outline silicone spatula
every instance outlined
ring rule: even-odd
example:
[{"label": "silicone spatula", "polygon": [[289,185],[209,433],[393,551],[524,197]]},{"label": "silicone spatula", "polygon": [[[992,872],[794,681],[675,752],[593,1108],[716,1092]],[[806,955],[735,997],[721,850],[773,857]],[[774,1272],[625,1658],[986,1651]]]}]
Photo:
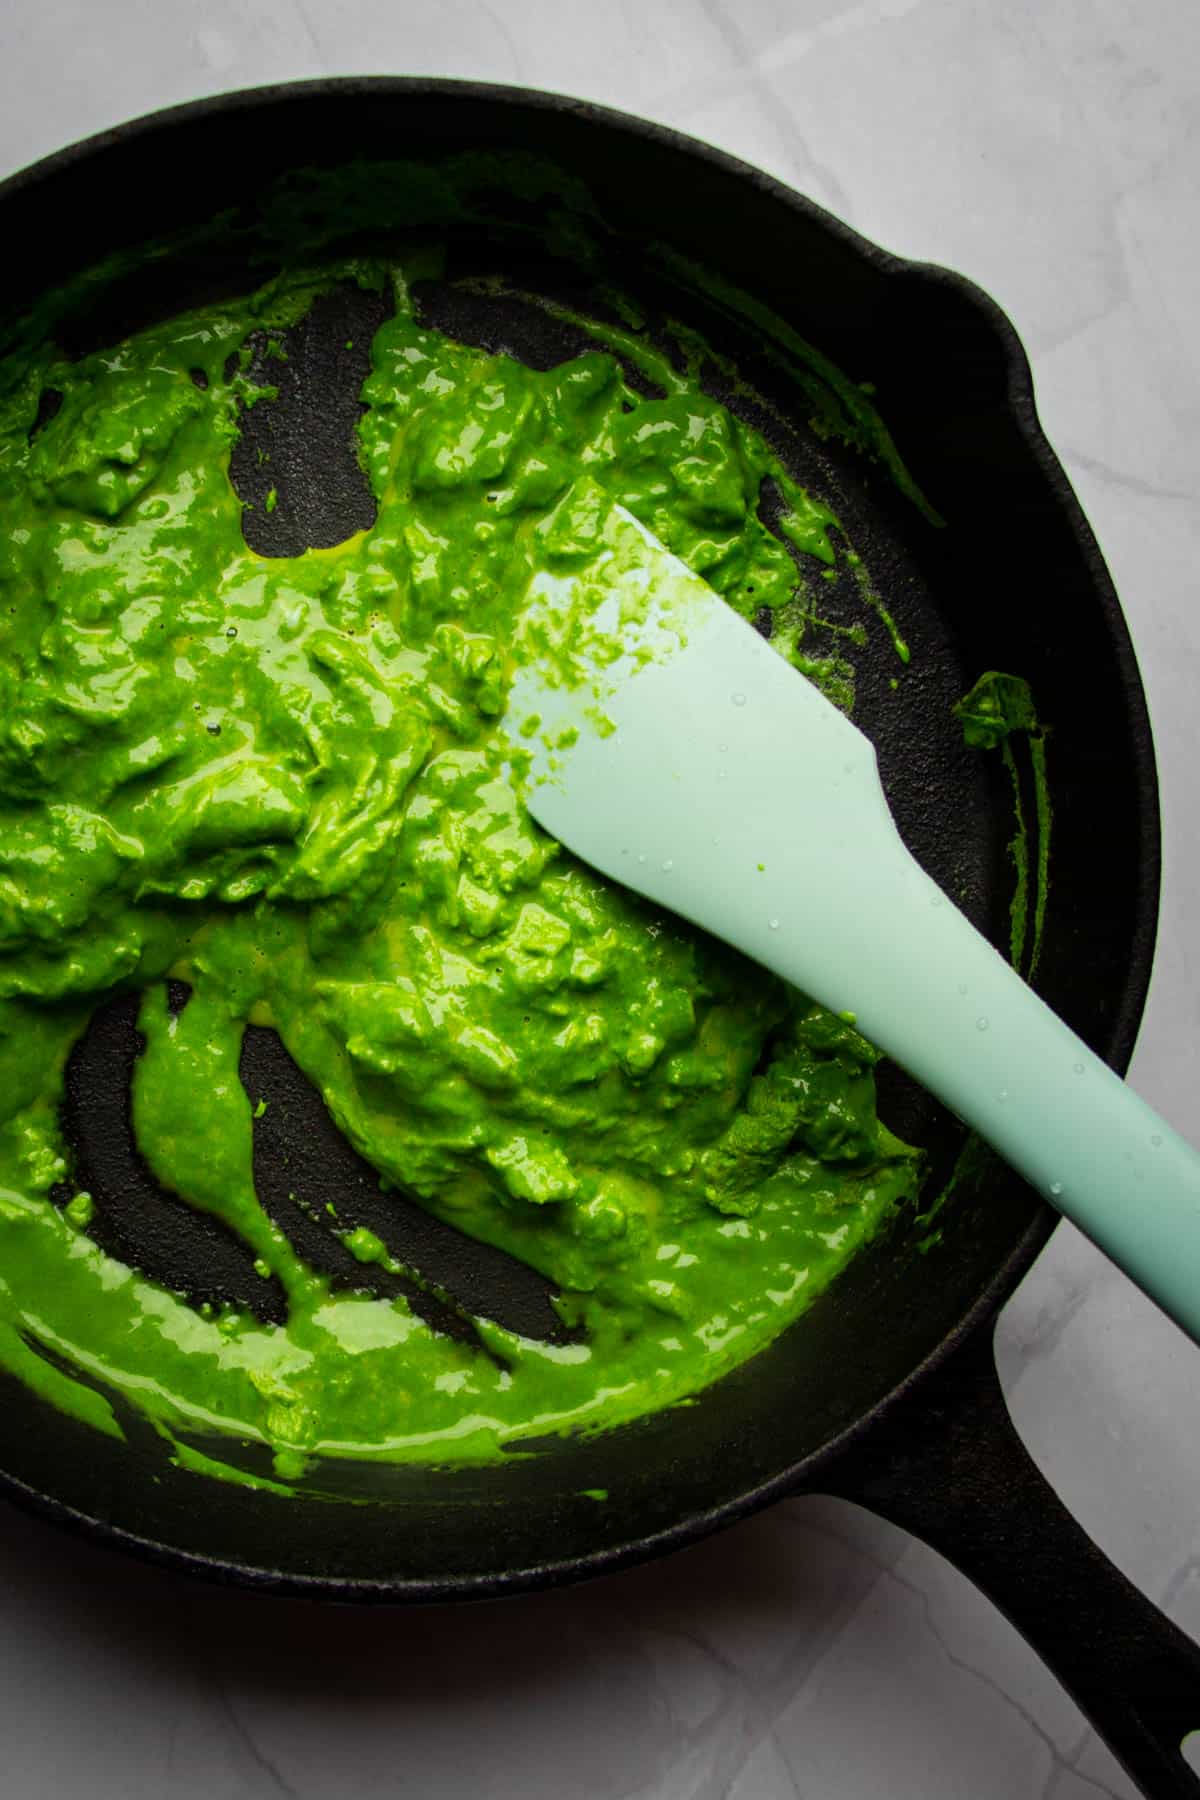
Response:
[{"label": "silicone spatula", "polygon": [[859,1029],[987,1140],[1036,1190],[1076,1223],[1192,1336],[1200,1340],[1200,1157],[1043,1003],[918,865],[902,843],[883,794],[872,744],[844,715],[628,513],[597,495],[584,516],[591,547],[561,571],[536,575],[514,651],[515,671],[507,718],[511,739],[529,757],[526,802],[540,824],[586,863],[733,945],[836,1013],[852,1013]]}]

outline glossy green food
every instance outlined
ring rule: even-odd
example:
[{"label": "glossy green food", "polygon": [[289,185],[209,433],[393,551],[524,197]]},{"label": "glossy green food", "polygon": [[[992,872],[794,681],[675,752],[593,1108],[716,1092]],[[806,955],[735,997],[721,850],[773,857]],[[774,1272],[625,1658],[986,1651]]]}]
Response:
[{"label": "glossy green food", "polygon": [[[516,624],[531,575],[587,555],[597,483],[751,617],[770,608],[778,646],[844,701],[853,677],[843,653],[814,649],[820,575],[857,560],[828,509],[795,487],[761,439],[670,363],[621,334],[546,373],[454,343],[419,323],[403,272],[354,264],[339,275],[387,291],[396,309],[374,338],[358,447],[378,510],[375,526],[334,549],[271,560],[250,552],[228,466],[245,404],[272,405],[248,380],[250,333],[300,318],[321,282],[298,276],[254,299],[177,319],[73,364],[46,350],[9,369],[0,432],[0,1363],[105,1431],[133,1406],[194,1466],[236,1472],[239,1441],[270,1448],[285,1482],[332,1456],[476,1460],[546,1430],[613,1423],[690,1394],[776,1336],[916,1187],[918,1159],[877,1121],[871,1048],[848,1026],[728,951],[599,880],[534,827],[520,802],[520,765],[500,727]],[[521,1339],[483,1319],[473,1344],[436,1334],[401,1301],[338,1290],[303,1263],[257,1201],[251,1161],[259,1104],[238,1076],[245,1022],[274,1026],[349,1141],[385,1178],[455,1226],[518,1257],[553,1281],[567,1332],[557,1344]],[[287,1326],[196,1307],[103,1253],[89,1236],[95,1197],[81,1194],[58,1118],[67,1057],[100,1001],[116,990],[143,994],[131,1115],[142,1155],[161,1184],[235,1231],[288,1296]],[[365,1272],[391,1258],[378,1236],[344,1233]],[[765,481],[783,496],[778,533],[758,517]],[[651,399],[623,373],[634,357],[662,391]],[[167,978],[189,984],[182,1011],[167,1006]]]}]

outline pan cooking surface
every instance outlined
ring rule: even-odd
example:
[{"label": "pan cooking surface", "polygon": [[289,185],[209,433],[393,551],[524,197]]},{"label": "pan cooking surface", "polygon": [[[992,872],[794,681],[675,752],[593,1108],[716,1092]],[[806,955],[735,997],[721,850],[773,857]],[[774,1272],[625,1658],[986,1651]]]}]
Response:
[{"label": "pan cooking surface", "polygon": [[[854,653],[859,718],[880,745],[884,776],[901,831],[944,887],[1004,942],[1014,874],[1008,850],[1014,829],[1011,793],[984,757],[964,750],[953,707],[975,676],[945,629],[919,567],[847,456],[839,464],[816,435],[746,396],[713,364],[709,383],[715,395],[772,438],[796,478],[829,501],[875,570],[913,662],[905,669],[878,627]],[[254,1123],[254,1181],[260,1200],[302,1257],[340,1286],[406,1300],[434,1328],[481,1347],[471,1316],[487,1316],[524,1335],[559,1343],[569,1334],[551,1305],[551,1285],[523,1263],[438,1222],[414,1199],[389,1189],[339,1133],[320,1098],[272,1031],[250,1026],[244,1037],[240,1073],[248,1095],[268,1108]],[[262,557],[285,558],[343,543],[375,522],[375,503],[357,455],[355,435],[373,336],[391,309],[379,294],[342,284],[320,296],[274,355],[264,333],[255,339],[250,379],[275,386],[278,398],[243,409],[229,476],[242,502],[245,541]],[[196,1305],[244,1307],[265,1322],[285,1323],[288,1303],[278,1280],[256,1274],[253,1251],[216,1219],[195,1210],[161,1185],[138,1151],[130,1108],[140,996],[124,995],[101,1006],[69,1062],[63,1124],[75,1160],[60,1199],[83,1187],[97,1206],[91,1234],[106,1250]],[[550,369],[595,345],[582,326],[570,326],[538,300],[560,305],[560,294],[532,295],[527,270],[518,267],[508,287],[481,288],[473,244],[466,244],[467,274],[419,288],[420,319],[456,341],[515,356],[533,368]],[[893,1064],[880,1070],[883,1117],[900,1136],[931,1148],[930,1196],[948,1180],[962,1137],[954,1122]],[[822,613],[834,630],[863,631],[861,598],[844,570],[821,594]],[[361,1225],[374,1232],[411,1277],[359,1262],[338,1235]],[[181,1013],[190,990],[172,982],[170,1010]],[[766,490],[763,511],[778,510],[779,496]],[[759,626],[769,635],[772,614],[765,608]],[[293,1191],[303,1170],[303,1201]]]}]

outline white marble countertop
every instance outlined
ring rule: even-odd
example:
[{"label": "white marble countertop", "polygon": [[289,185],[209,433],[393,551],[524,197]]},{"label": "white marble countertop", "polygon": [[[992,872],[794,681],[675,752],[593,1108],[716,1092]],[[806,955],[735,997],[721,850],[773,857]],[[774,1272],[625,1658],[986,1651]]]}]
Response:
[{"label": "white marble countertop", "polygon": [[[662,119],[758,162],[891,248],[956,266],[988,287],[1011,313],[1031,354],[1042,415],[1102,543],[1134,632],[1154,719],[1164,792],[1165,882],[1157,966],[1132,1080],[1182,1130],[1195,1136],[1200,1073],[1196,696],[1200,689],[1200,229],[1200,11],[1193,0],[619,0],[392,0],[12,0],[0,13],[0,174],[128,115],[234,86],[331,73],[408,72],[482,77],[574,92]],[[597,1800],[1076,1800],[1135,1792],[1054,1681],[994,1609],[933,1553],[851,1507],[814,1498],[787,1503],[675,1559],[577,1589],[475,1611],[336,1613],[216,1591],[139,1567],[0,1508],[0,1783],[13,1800],[236,1800],[475,1796]],[[1024,1439],[1069,1506],[1114,1560],[1178,1621],[1200,1635],[1199,1354],[1071,1229],[1063,1227],[1003,1315],[997,1344],[1005,1388]]]}]

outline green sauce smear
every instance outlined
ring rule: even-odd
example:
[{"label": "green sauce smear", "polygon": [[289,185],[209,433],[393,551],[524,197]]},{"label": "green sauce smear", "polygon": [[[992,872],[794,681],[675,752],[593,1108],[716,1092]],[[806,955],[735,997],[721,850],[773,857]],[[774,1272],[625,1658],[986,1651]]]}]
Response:
[{"label": "green sauce smear", "polygon": [[[57,1405],[113,1435],[133,1408],[189,1468],[251,1482],[249,1450],[268,1448],[285,1489],[333,1458],[479,1462],[548,1432],[612,1425],[690,1395],[774,1339],[918,1188],[920,1158],[876,1117],[873,1050],[854,1029],[725,948],[595,876],[534,826],[521,803],[519,767],[500,726],[522,601],[533,574],[586,556],[596,490],[626,506],[741,612],[775,621],[774,642],[843,705],[852,701],[853,668],[814,606],[822,572],[858,560],[829,508],[796,486],[761,437],[630,331],[596,328],[596,348],[546,372],[451,341],[420,322],[410,287],[438,261],[426,250],[405,266],[356,261],[293,274],[246,299],[175,318],[74,362],[32,336],[0,371],[0,1362]],[[525,1339],[484,1318],[468,1343],[432,1330],[403,1300],[371,1297],[370,1272],[399,1266],[380,1235],[328,1224],[363,1267],[364,1292],[337,1290],[297,1254],[254,1191],[254,1135],[272,1097],[243,1087],[238,1059],[247,1024],[273,1027],[348,1141],[384,1179],[460,1230],[521,1260],[555,1285],[562,1341]],[[252,332],[281,332],[339,280],[388,294],[395,308],[372,341],[357,450],[378,512],[373,526],[334,548],[271,560],[248,550],[229,467],[244,406],[272,404],[250,378]],[[104,1252],[90,1236],[98,1197],[79,1191],[60,1115],[68,1058],[104,998],[141,994],[131,1113],[141,1156],[162,1186],[233,1231],[288,1300],[286,1325],[194,1305]],[[332,1214],[298,1160],[292,1176],[299,1203]],[[780,532],[759,517],[766,483],[781,497]],[[650,373],[660,398],[630,383],[629,364]],[[167,980],[188,984],[186,1006],[168,1004]],[[39,425],[39,402],[53,391],[62,406]],[[286,514],[282,482],[264,504]]]},{"label": "green sauce smear", "polygon": [[[1015,886],[1010,911],[1010,961],[1030,980],[1038,970],[1048,897],[1051,812],[1046,764],[1046,731],[1037,714],[1030,685],[1022,678],[996,671],[985,672],[953,710],[962,725],[964,741],[969,747],[1000,751],[1013,789],[1014,833],[1008,848],[1015,868]],[[1030,760],[1035,820],[1035,864],[1031,870],[1029,851],[1030,833],[1020,775],[1012,744],[1013,735],[1024,736]],[[1029,911],[1032,886],[1032,919]]]}]

